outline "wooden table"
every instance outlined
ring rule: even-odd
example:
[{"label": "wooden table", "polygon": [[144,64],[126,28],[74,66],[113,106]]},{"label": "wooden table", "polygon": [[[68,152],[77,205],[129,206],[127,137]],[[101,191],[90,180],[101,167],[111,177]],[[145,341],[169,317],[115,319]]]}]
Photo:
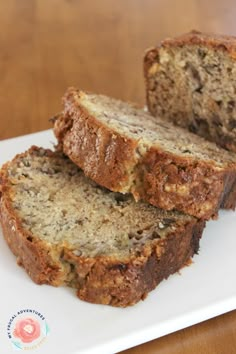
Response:
[{"label": "wooden table", "polygon": [[[142,58],[145,49],[155,44],[163,38],[184,32],[194,28],[199,30],[236,34],[236,8],[234,0],[178,0],[100,0],[96,1],[80,0],[7,0],[0,3],[0,107],[1,111],[0,128],[0,139],[8,138],[50,128],[49,118],[61,109],[61,97],[68,86],[74,85],[84,89],[107,94],[123,99],[144,103],[144,86],[142,68]],[[235,311],[123,352],[127,354],[150,353],[167,354],[231,354],[236,353],[236,313]]]}]

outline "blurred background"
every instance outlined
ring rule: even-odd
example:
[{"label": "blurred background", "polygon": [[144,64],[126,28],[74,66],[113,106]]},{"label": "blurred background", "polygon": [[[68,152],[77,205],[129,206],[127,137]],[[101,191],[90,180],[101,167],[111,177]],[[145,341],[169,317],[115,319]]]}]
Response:
[{"label": "blurred background", "polygon": [[[146,49],[157,44],[166,37],[175,36],[194,29],[202,31],[236,35],[236,1],[231,0],[65,0],[0,0],[0,140],[16,136],[51,128],[50,118],[62,109],[61,99],[68,86],[75,86],[81,89],[107,94],[118,98],[143,104],[145,103],[145,95],[143,73],[143,57]],[[185,329],[132,349],[125,352],[129,354],[153,353],[167,354],[235,354],[236,336],[236,312],[234,311],[189,328]]]},{"label": "blurred background", "polygon": [[67,87],[72,85],[82,89],[106,94],[130,101],[135,101],[143,104],[145,100],[142,60],[145,50],[168,36],[174,36],[193,29],[230,34],[236,34],[235,16],[236,12],[236,2],[232,0],[177,0],[101,0],[97,1],[81,0],[9,0],[0,2],[0,104],[1,110],[0,133],[0,139],[46,129],[50,127],[48,119],[61,109],[61,98]]}]

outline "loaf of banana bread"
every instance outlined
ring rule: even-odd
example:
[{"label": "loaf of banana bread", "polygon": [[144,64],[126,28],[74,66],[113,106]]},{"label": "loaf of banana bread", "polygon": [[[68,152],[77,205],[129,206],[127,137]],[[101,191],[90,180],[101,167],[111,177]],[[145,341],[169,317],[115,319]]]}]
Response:
[{"label": "loaf of banana bread", "polygon": [[56,286],[64,284],[75,287],[79,298],[86,301],[123,307],[134,304],[141,299],[144,299],[148,292],[155,288],[160,281],[177,271],[198,251],[200,239],[205,223],[193,217],[176,212],[167,212],[142,202],[136,203],[130,195],[125,196],[104,189],[87,178],[79,168],[63,155],[33,146],[29,151],[19,155],[3,166],[0,174],[1,182],[0,219],[4,236],[10,248],[16,256],[19,264],[23,266],[31,278],[38,284],[50,284]]},{"label": "loaf of banana bread", "polygon": [[173,122],[177,125],[186,128],[195,133],[215,142],[225,148],[236,152],[236,81],[235,77],[236,71],[236,37],[205,34],[195,31],[186,34],[176,38],[164,40],[160,45],[147,51],[144,61],[144,67],[146,86],[147,105],[150,112],[154,115]]},{"label": "loaf of banana bread", "polygon": [[216,216],[219,208],[235,208],[236,196],[236,154],[224,150],[196,135],[153,116],[127,103],[102,95],[90,94],[70,88],[64,98],[64,112],[55,120],[54,131],[59,143],[58,147],[75,163],[83,169],[85,174],[99,184],[113,191],[124,193],[132,193],[137,201],[141,199],[166,210],[177,210],[200,218],[207,219]]}]

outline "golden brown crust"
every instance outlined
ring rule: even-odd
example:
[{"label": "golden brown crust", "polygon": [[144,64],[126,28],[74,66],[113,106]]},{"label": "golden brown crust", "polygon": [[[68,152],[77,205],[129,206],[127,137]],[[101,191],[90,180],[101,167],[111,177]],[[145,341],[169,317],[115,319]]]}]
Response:
[{"label": "golden brown crust", "polygon": [[109,183],[110,189],[115,190],[118,184],[121,186],[126,185],[128,177],[127,168],[135,164],[134,154],[138,143],[130,139],[124,138],[111,129],[107,129],[107,127],[102,125],[82,107],[78,106],[74,100],[74,90],[68,90],[68,94],[65,98],[66,114],[61,116],[56,120],[54,132],[63,151],[65,153],[70,151],[71,158],[79,167],[83,166],[84,171],[89,177],[95,181],[100,181],[101,185],[105,186]]},{"label": "golden brown crust", "polygon": [[[80,286],[78,289],[78,297],[89,302],[107,304],[114,306],[124,307],[135,304],[140,300],[145,298],[149,292],[155,288],[161,281],[177,271],[198,251],[200,239],[204,225],[203,221],[198,221],[195,225],[191,224],[187,225],[185,230],[178,233],[169,235],[167,239],[159,241],[154,245],[149,255],[142,255],[125,263],[103,259],[93,262],[89,270],[86,266],[86,275],[80,281]],[[78,271],[78,275],[83,269],[83,261],[77,259],[74,264]]]},{"label": "golden brown crust", "polygon": [[196,46],[202,45],[214,49],[225,51],[234,59],[236,59],[236,37],[232,36],[220,35],[210,34],[199,32],[201,31],[192,30],[192,31],[179,36],[174,38],[168,38],[164,40],[158,45],[154,47],[147,49],[144,58],[144,74],[147,85],[148,83],[148,72],[151,66],[154,62],[158,62],[159,54],[159,49],[162,47],[182,47],[188,45],[198,45]]},{"label": "golden brown crust", "polygon": [[[67,274],[70,270],[67,264],[62,264],[60,260],[60,254],[63,250],[59,248],[55,250],[50,244],[41,240],[36,237],[22,226],[22,221],[18,215],[16,210],[13,209],[10,197],[11,193],[7,178],[7,166],[12,162],[8,162],[2,166],[0,173],[0,188],[1,192],[0,197],[0,223],[2,227],[3,235],[9,247],[17,258],[17,263],[23,267],[35,283],[40,284],[48,284],[58,286],[64,283],[67,278]],[[30,153],[41,150],[37,146],[31,146]],[[44,150],[48,156],[52,156],[54,154],[50,149]],[[22,156],[26,155],[26,153],[16,155],[12,163]]]},{"label": "golden brown crust", "polygon": [[220,35],[210,34],[199,32],[201,31],[192,30],[192,31],[184,34],[177,37],[164,39],[158,46],[147,49],[145,54],[144,61],[144,69],[145,77],[147,77],[148,70],[150,66],[158,57],[158,52],[161,47],[182,47],[188,45],[198,45],[196,46],[202,45],[213,49],[225,51],[234,59],[236,59],[236,37],[232,36]]},{"label": "golden brown crust", "polygon": [[[167,210],[175,209],[200,218],[209,219],[216,216],[220,206],[229,207],[227,200],[230,194],[231,201],[230,206],[234,210],[236,201],[233,197],[235,195],[236,165],[233,163],[226,168],[219,170],[212,163],[205,161],[199,161],[195,159],[176,155],[163,151],[157,147],[150,148],[138,163],[135,155],[138,142],[121,135],[101,123],[93,116],[88,113],[75,97],[81,93],[71,88],[65,96],[65,111],[55,123],[54,131],[59,143],[59,146],[67,156],[83,170],[85,174],[99,184],[111,190],[124,193],[131,192],[137,200],[142,199],[154,205]],[[71,120],[70,129],[65,128],[69,119]]]},{"label": "golden brown crust", "polygon": [[203,33],[199,31],[193,30],[191,32],[181,35],[178,37],[167,39],[161,42],[161,47],[179,47],[187,45],[203,45],[213,49],[225,51],[233,58],[236,59],[236,37],[233,36],[219,35],[208,33]]},{"label": "golden brown crust", "polygon": [[0,208],[0,220],[4,237],[9,247],[17,258],[17,263],[23,267],[35,283],[40,284],[47,283],[56,286],[61,284],[63,282],[60,263],[54,262],[51,256],[51,249],[47,244],[39,240],[37,240],[23,229],[22,228],[7,199],[3,196],[1,199]]},{"label": "golden brown crust", "polygon": [[[4,171],[8,168],[6,164],[1,171],[1,184],[2,194],[0,200],[0,220],[5,238],[10,248],[17,258],[19,264],[23,266],[33,281],[39,284],[50,284],[56,286],[63,284],[73,285],[78,291],[78,297],[86,301],[123,307],[134,304],[145,297],[147,293],[156,287],[160,281],[179,270],[199,249],[199,241],[206,222],[194,219],[179,225],[176,231],[169,233],[166,238],[153,240],[151,244],[145,245],[139,254],[131,254],[128,258],[121,260],[114,257],[105,256],[95,257],[86,257],[78,256],[65,245],[54,245],[40,239],[36,236],[25,230],[21,220],[12,206],[10,198],[11,192],[7,182],[7,176]],[[53,153],[48,151],[49,155]]]},{"label": "golden brown crust", "polygon": [[[204,219],[215,218],[220,207],[230,208],[235,209],[235,190],[236,172],[227,171],[221,172],[216,172],[211,166],[204,163],[187,161],[177,156],[174,157],[162,152],[157,153],[155,148],[149,150],[142,162],[142,165],[138,168],[141,175],[142,185],[138,192],[139,197],[147,201],[152,204],[168,210],[175,209],[183,211],[188,214]],[[230,197],[231,203],[231,208],[227,202]],[[187,187],[190,182],[191,188]],[[178,193],[175,189],[180,190]]]}]

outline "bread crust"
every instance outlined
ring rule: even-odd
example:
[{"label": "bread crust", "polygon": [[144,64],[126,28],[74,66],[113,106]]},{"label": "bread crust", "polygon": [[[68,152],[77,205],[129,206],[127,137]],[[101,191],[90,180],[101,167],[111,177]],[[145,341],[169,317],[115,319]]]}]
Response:
[{"label": "bread crust", "polygon": [[72,262],[77,270],[79,282],[77,295],[81,299],[90,302],[122,307],[133,305],[139,301],[145,299],[148,293],[152,290],[164,279],[168,278],[168,276],[178,271],[182,266],[187,264],[188,260],[199,250],[199,242],[204,225],[203,221],[197,221],[196,224],[189,223],[186,228],[177,233],[168,235],[167,239],[157,241],[153,243],[151,248],[144,248],[141,254],[137,257],[132,257],[126,261],[122,261],[107,258],[87,259],[79,258],[69,252],[65,256],[69,262]]},{"label": "bread crust", "polygon": [[193,30],[189,32],[174,38],[168,38],[164,40],[159,44],[155,47],[147,49],[144,58],[144,75],[147,80],[148,69],[149,70],[155,59],[159,57],[158,51],[161,47],[165,48],[170,47],[180,47],[188,45],[203,45],[209,48],[225,51],[229,54],[231,58],[236,59],[236,37],[232,36],[221,35],[209,34],[200,32],[200,31]]},{"label": "bread crust", "polygon": [[123,260],[108,256],[88,257],[77,256],[69,246],[51,244],[40,239],[29,231],[26,231],[17,213],[12,206],[10,197],[11,191],[7,183],[7,177],[4,171],[8,166],[4,165],[1,175],[0,219],[4,237],[10,248],[17,258],[18,264],[23,266],[33,281],[38,284],[48,284],[56,286],[68,284],[76,288],[78,297],[83,300],[94,303],[104,304],[121,307],[132,305],[142,299],[163,280],[180,269],[199,250],[199,241],[206,222],[193,218],[179,226],[175,232],[170,232],[165,239],[155,239],[143,247],[139,254],[132,254]]},{"label": "bread crust", "polygon": [[187,44],[202,45],[207,46],[210,48],[214,48],[218,50],[222,50],[226,51],[232,58],[236,59],[236,37],[232,36],[222,35],[207,33],[203,33],[197,30],[193,30],[188,33],[179,36],[174,38],[169,38],[162,41],[161,45],[166,47],[171,46],[171,47],[176,46],[184,46]]},{"label": "bread crust", "polygon": [[[150,85],[149,75],[149,71],[154,63],[159,62],[159,52],[161,48],[172,48],[174,49],[178,47],[180,48],[189,45],[202,46],[211,49],[224,52],[233,60],[236,60],[236,37],[232,36],[210,34],[199,32],[201,31],[192,30],[191,32],[184,34],[174,38],[168,38],[164,40],[158,45],[147,50],[144,57],[144,62],[143,66],[145,83],[146,89],[146,100],[147,106],[149,110],[152,114],[156,114],[152,111],[149,93],[152,89]],[[226,149],[231,151],[236,152],[236,142],[234,138],[228,135],[221,134],[220,136],[208,133],[208,135],[204,136],[207,140],[213,141],[220,146]],[[198,134],[198,130],[194,133]]]},{"label": "bread crust", "polygon": [[[124,193],[132,193],[136,200],[142,199],[155,206],[168,210],[175,209],[206,220],[216,216],[220,207],[230,208],[234,209],[236,202],[235,197],[236,163],[228,164],[228,166],[221,170],[212,163],[178,155],[162,150],[156,146],[149,149],[140,160],[137,156],[138,141],[121,135],[111,128],[101,123],[80,104],[79,98],[83,93],[70,88],[64,98],[65,106],[64,113],[55,121],[54,132],[59,142],[58,147],[76,164],[83,169],[85,174],[99,184],[113,191]],[[70,128],[68,129],[68,120],[70,120]]]},{"label": "bread crust", "polygon": [[52,262],[52,258],[50,256],[50,247],[45,243],[39,240],[35,240],[33,236],[30,233],[23,230],[17,218],[5,197],[2,197],[1,202],[0,210],[2,230],[5,239],[9,247],[17,258],[17,263],[23,266],[34,282],[38,284],[48,283],[56,286],[60,284],[59,277],[60,279],[60,264]]}]

